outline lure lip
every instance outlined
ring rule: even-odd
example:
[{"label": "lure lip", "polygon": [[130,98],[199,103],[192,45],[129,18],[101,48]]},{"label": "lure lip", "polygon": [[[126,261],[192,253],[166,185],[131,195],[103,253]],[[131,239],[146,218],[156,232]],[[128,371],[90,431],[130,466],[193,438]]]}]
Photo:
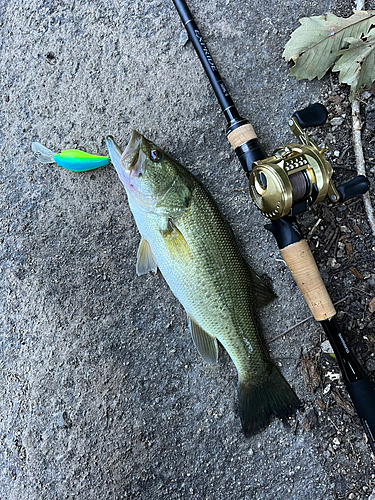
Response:
[{"label": "lure lip", "polygon": [[54,157],[57,156],[49,149],[38,142],[32,142],[32,146],[31,147],[34,154],[34,155],[39,162],[43,163],[47,163],[47,164],[56,162]]}]

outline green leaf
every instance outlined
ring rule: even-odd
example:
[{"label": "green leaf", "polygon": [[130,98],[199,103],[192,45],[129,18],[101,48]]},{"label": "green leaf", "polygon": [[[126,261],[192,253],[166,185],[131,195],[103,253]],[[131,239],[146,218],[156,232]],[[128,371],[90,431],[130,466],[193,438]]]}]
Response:
[{"label": "green leaf", "polygon": [[295,76],[299,80],[305,78],[311,80],[316,77],[320,80],[338,58],[338,52],[349,47],[349,42],[345,41],[348,38],[360,39],[362,35],[366,35],[372,26],[375,25],[375,11],[358,11],[348,18],[341,18],[329,13],[323,16],[307,17],[300,19],[301,26],[293,33],[283,52],[283,56],[287,61],[292,60],[296,63],[290,70],[291,76]]},{"label": "green leaf", "polygon": [[339,72],[339,83],[348,83],[351,87],[350,100],[353,101],[357,91],[363,87],[370,88],[375,79],[375,28],[372,28],[364,39],[348,38],[344,40],[349,44],[348,48],[340,51],[336,54],[339,58],[332,69],[335,72]]}]

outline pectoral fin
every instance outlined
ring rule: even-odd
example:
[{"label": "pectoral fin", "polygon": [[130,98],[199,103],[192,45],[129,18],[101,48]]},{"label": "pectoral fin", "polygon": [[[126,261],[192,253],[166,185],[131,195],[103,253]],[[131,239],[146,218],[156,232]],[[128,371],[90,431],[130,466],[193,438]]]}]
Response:
[{"label": "pectoral fin", "polygon": [[188,325],[192,335],[193,341],[198,351],[201,356],[207,363],[212,364],[216,364],[218,360],[218,348],[217,339],[213,337],[208,334],[188,315]]},{"label": "pectoral fin", "polygon": [[176,225],[169,219],[166,229],[161,230],[162,235],[166,246],[171,256],[181,259],[186,259],[190,257],[191,253],[188,245],[183,235]]},{"label": "pectoral fin", "polygon": [[138,276],[145,274],[151,270],[157,273],[157,264],[148,241],[142,238],[139,246],[137,255],[136,272]]},{"label": "pectoral fin", "polygon": [[251,278],[254,299],[256,306],[261,307],[266,305],[276,298],[276,295],[271,291],[268,288],[262,281],[261,279],[252,268],[249,267]]}]

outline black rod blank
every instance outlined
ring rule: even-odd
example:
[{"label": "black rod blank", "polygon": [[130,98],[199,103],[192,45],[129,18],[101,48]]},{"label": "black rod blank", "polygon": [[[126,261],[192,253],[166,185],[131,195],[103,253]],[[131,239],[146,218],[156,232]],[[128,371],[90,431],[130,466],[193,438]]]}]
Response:
[{"label": "black rod blank", "polygon": [[[265,158],[266,156],[257,139],[255,132],[247,119],[242,118],[237,110],[213,59],[186,3],[184,0],[172,0],[180,16],[191,41],[208,77],[228,124],[227,133],[228,139],[236,153],[247,175],[250,174],[253,162]],[[239,142],[233,136],[242,138]],[[246,129],[244,133],[238,131]]]},{"label": "black rod blank", "polygon": [[242,123],[247,123],[247,121],[241,118],[225,85],[214,61],[186,3],[184,0],[172,0],[179,14],[187,32],[207,75],[220,105],[230,127],[235,123],[238,127]]}]

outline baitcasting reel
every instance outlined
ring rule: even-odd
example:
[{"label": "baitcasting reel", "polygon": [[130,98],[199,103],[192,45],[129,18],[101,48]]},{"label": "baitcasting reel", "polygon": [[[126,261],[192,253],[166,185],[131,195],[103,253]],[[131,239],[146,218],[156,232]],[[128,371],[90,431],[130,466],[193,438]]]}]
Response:
[{"label": "baitcasting reel", "polygon": [[250,194],[256,206],[264,216],[272,220],[278,219],[287,215],[294,215],[304,212],[310,206],[324,200],[327,196],[333,202],[342,202],[365,193],[369,188],[369,182],[365,176],[358,176],[346,183],[336,188],[332,181],[333,168],[325,157],[324,153],[326,149],[320,150],[303,129],[320,125],[326,121],[328,113],[325,107],[318,102],[296,113],[288,121],[290,128],[299,141],[277,149],[271,157],[254,162],[249,177]]}]

